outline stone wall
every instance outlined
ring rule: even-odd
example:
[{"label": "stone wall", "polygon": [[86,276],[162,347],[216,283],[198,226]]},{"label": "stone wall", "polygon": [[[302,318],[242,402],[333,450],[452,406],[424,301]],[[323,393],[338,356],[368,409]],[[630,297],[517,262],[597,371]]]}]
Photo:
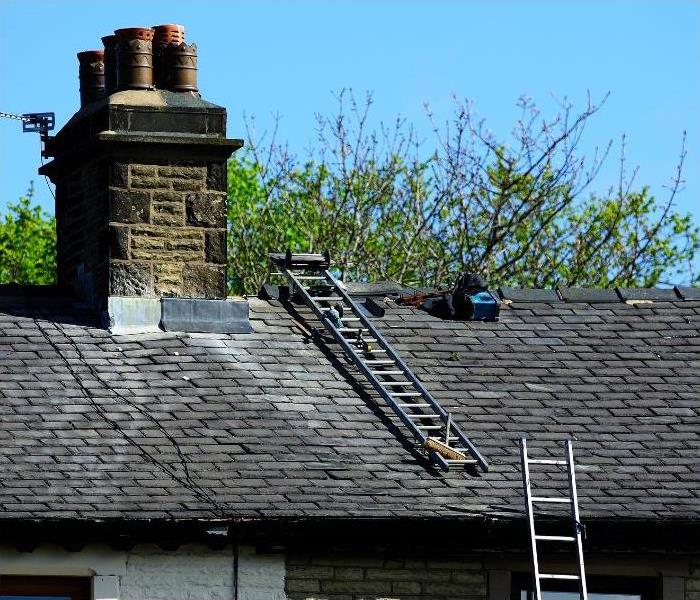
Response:
[{"label": "stone wall", "polygon": [[[73,576],[93,578],[94,600],[231,600],[380,600],[510,600],[510,564],[504,560],[496,570],[491,563],[487,573],[481,560],[468,556],[443,558],[413,556],[407,557],[386,556],[361,549],[342,555],[330,550],[320,549],[312,553],[287,552],[263,553],[249,546],[238,547],[238,571],[236,579],[234,550],[231,546],[217,550],[193,543],[168,552],[155,545],[139,545],[128,551],[116,551],[105,545],[90,545],[79,551],[70,552],[56,545],[43,545],[30,552],[21,552],[13,547],[0,544],[0,575]],[[700,600],[700,557],[681,557],[665,563],[645,563],[645,557],[617,564],[591,561],[591,573],[623,577],[626,572],[634,576],[663,576],[663,595],[656,600]],[[519,562],[518,571],[526,568],[525,563]]]},{"label": "stone wall", "polygon": [[109,221],[110,271],[109,294],[124,296],[160,296],[226,298],[226,163],[170,162],[157,163],[115,162],[112,166]]},{"label": "stone wall", "polygon": [[87,296],[104,295],[107,288],[107,256],[104,242],[107,228],[106,214],[109,200],[108,195],[108,168],[105,160],[93,160],[71,171],[56,181],[57,259],[58,283],[72,289],[78,293],[86,292]]},{"label": "stone wall", "polygon": [[428,557],[418,558],[399,558],[376,556],[344,556],[319,555],[290,555],[287,559],[286,589],[289,600],[309,600],[313,599],[336,600],[376,600],[389,598],[399,600],[481,600],[487,597],[487,574],[480,560],[459,557],[449,560],[434,560]]},{"label": "stone wall", "polygon": [[59,282],[93,298],[101,298],[107,295],[128,296],[226,298],[226,223],[227,209],[226,162],[154,161],[147,163],[104,159],[91,161],[75,169],[56,181],[57,257]]},{"label": "stone wall", "polygon": [[244,140],[226,139],[226,110],[197,96],[159,90],[128,90],[105,97],[76,113],[60,131],[46,140],[45,154],[54,158],[39,170],[56,184],[59,283],[87,296],[97,308],[105,309],[108,296],[211,298],[226,298],[226,198],[227,184],[226,161]]}]

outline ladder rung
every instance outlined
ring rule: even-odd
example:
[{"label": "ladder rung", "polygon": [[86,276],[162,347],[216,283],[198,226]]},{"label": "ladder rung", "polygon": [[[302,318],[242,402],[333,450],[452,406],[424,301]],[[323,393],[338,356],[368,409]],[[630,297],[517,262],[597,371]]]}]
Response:
[{"label": "ladder rung", "polygon": [[[284,254],[270,254],[270,259],[280,272],[285,275],[296,293],[321,321],[327,331],[331,333],[346,355],[366,376],[375,391],[387,401],[421,444],[425,443],[427,434],[421,430],[431,431],[440,430],[436,435],[442,435],[445,441],[440,444],[449,446],[451,433],[456,432],[463,443],[469,447],[469,459],[459,451],[451,454],[455,457],[463,460],[451,460],[452,464],[478,464],[486,471],[489,466],[471,443],[451,421],[448,414],[446,422],[441,422],[446,416],[445,412],[424,389],[412,371],[395,355],[392,347],[369,322],[364,312],[348,294],[342,282],[337,281],[328,269],[330,261],[327,254],[292,254],[288,251]],[[432,456],[433,461],[446,468],[443,455]],[[305,284],[306,280],[322,281],[318,286],[313,283]],[[401,398],[406,398],[403,405],[397,405]],[[425,422],[441,424],[418,425]],[[403,411],[411,407],[417,410]],[[417,399],[412,404],[410,398]]]},{"label": "ladder rung", "polygon": [[532,496],[530,500],[534,502],[551,503],[565,503],[567,504],[571,502],[571,500],[567,498],[553,497],[542,497]]},{"label": "ladder rung", "polygon": [[538,574],[539,579],[551,579],[572,580],[579,580],[579,575],[557,574]]},{"label": "ladder rung", "polygon": [[564,460],[542,459],[528,459],[528,464],[556,465],[565,465],[568,463]]},{"label": "ladder rung", "polygon": [[445,462],[450,465],[455,464],[476,464],[477,462],[476,460],[472,459],[445,459]]},{"label": "ladder rung", "polygon": [[548,541],[576,542],[576,538],[571,536],[560,536],[540,535],[536,535],[535,540]]}]

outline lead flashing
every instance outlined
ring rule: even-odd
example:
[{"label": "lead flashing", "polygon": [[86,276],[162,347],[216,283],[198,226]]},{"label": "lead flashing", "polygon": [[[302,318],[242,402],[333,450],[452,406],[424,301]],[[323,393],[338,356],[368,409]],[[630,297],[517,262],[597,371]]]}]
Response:
[{"label": "lead flashing", "polygon": [[252,333],[253,329],[249,320],[249,305],[246,299],[232,300],[218,300],[175,298],[161,298],[161,304],[162,310],[160,322],[160,327],[165,331],[173,331],[209,333]]},{"label": "lead flashing", "polygon": [[113,334],[126,334],[171,331],[191,333],[252,333],[253,329],[249,320],[249,308],[248,301],[244,299],[228,300],[213,300],[190,298],[154,298],[110,296],[103,317],[104,326]]},{"label": "lead flashing", "polygon": [[150,332],[159,331],[159,324],[161,317],[161,303],[159,299],[155,298],[116,296],[108,296],[107,309],[103,317],[104,323],[111,333],[116,334]]}]

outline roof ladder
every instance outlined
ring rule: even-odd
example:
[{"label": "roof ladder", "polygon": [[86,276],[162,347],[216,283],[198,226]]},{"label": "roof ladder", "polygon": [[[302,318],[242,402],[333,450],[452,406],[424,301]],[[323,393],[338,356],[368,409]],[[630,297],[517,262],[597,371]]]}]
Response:
[{"label": "roof ladder", "polygon": [[[488,471],[488,463],[469,439],[453,421],[450,414],[438,403],[347,293],[343,284],[330,273],[330,258],[328,254],[292,254],[288,250],[286,254],[270,254],[270,259],[280,274],[286,277],[292,293],[296,293],[313,312],[355,365],[408,429],[433,462],[446,471],[454,467],[478,467]],[[307,281],[316,283],[305,287]]]},{"label": "roof ladder", "polygon": [[[535,600],[542,600],[541,580],[569,580],[578,582],[580,600],[588,600],[582,543],[582,536],[585,527],[580,523],[572,444],[571,440],[567,440],[565,444],[565,460],[541,459],[530,459],[528,455],[526,438],[521,438],[520,445],[523,485],[526,511],[529,532],[533,577],[535,589]],[[577,556],[577,574],[551,573],[541,573],[539,569],[537,542],[561,542],[575,544]],[[569,496],[546,497],[546,496],[532,496],[530,473],[530,465],[555,465],[567,468]],[[540,535],[536,533],[533,506],[538,503],[569,504],[571,522],[573,531],[571,535]]]}]

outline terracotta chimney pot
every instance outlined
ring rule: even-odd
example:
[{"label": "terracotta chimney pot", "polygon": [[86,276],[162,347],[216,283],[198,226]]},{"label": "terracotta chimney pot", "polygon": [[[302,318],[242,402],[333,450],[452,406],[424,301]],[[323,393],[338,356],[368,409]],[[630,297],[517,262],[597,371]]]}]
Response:
[{"label": "terracotta chimney pot", "polygon": [[182,44],[171,44],[166,47],[165,54],[165,69],[166,79],[165,84],[167,89],[174,92],[197,92],[197,48],[196,44]]},{"label": "terracotta chimney pot", "polygon": [[154,89],[153,78],[153,57],[152,42],[154,31],[150,28],[136,27],[114,30],[117,37],[117,89],[121,90],[134,89]]},{"label": "terracotta chimney pot", "polygon": [[104,46],[105,89],[107,96],[117,90],[117,62],[116,53],[117,35],[109,35],[101,38]]},{"label": "terracotta chimney pot", "polygon": [[77,53],[79,65],[80,97],[82,107],[104,96],[105,90],[104,61],[104,54],[103,50],[90,50]]},{"label": "terracotta chimney pot", "polygon": [[166,87],[166,55],[167,47],[171,44],[179,44],[184,42],[185,31],[184,26],[177,24],[165,24],[153,26],[154,36],[153,43],[154,65],[154,81],[156,88],[163,89]]}]

